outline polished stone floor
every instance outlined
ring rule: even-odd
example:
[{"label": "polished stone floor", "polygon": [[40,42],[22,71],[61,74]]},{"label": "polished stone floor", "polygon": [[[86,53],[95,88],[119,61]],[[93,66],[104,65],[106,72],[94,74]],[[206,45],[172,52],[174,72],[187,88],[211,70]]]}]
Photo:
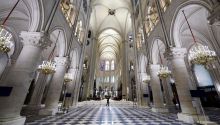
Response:
[{"label": "polished stone floor", "polygon": [[174,114],[166,114],[154,113],[149,110],[150,109],[137,108],[133,107],[133,104],[128,102],[124,103],[110,102],[110,107],[106,107],[104,102],[97,102],[93,101],[95,102],[85,102],[74,109],[65,114],[61,114],[56,116],[47,116],[31,122],[27,122],[26,125],[82,125],[86,124],[91,125],[190,125],[188,124],[177,120],[177,116]]}]

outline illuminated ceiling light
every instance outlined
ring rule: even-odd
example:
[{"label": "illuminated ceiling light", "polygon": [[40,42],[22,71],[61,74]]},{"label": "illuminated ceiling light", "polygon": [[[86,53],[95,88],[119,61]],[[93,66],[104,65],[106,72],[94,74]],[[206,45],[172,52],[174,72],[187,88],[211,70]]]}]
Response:
[{"label": "illuminated ceiling light", "polygon": [[163,63],[160,51],[158,41],[157,39],[157,44],[159,53],[160,59],[162,65],[161,65],[159,70],[157,74],[160,79],[164,79],[168,78],[171,74],[171,72],[168,68],[168,67],[163,65]]},{"label": "illuminated ceiling light", "polygon": [[51,60],[51,56],[52,58],[57,44],[58,38],[59,40],[60,31],[59,31],[55,44],[53,49],[50,54],[48,58],[49,61],[43,61],[43,63],[42,64],[38,66],[38,71],[42,72],[44,74],[49,75],[47,74],[52,74],[56,72],[56,63],[55,62]]},{"label": "illuminated ceiling light", "polygon": [[64,82],[67,82],[65,83],[73,81],[73,79],[72,75],[73,77],[72,73],[66,73],[64,77]]},{"label": "illuminated ceiling light", "polygon": [[11,33],[10,33],[6,30],[2,28],[4,27],[0,27],[0,51],[4,53],[8,53],[11,49],[13,45],[12,41],[11,40],[12,36]]},{"label": "illuminated ceiling light", "polygon": [[42,64],[38,66],[38,70],[44,74],[52,74],[56,72],[56,63],[50,60],[51,61],[43,61],[43,63]]},{"label": "illuminated ceiling light", "polygon": [[158,75],[159,78],[167,78],[171,75],[171,71],[169,70],[167,66],[162,66],[164,65],[160,66],[160,70],[159,70],[157,75]]},{"label": "illuminated ceiling light", "polygon": [[182,10],[182,12],[184,16],[190,30],[193,40],[194,40],[195,48],[191,49],[189,52],[189,59],[192,64],[195,64],[207,66],[207,64],[208,64],[216,60],[217,59],[217,55],[216,55],[215,51],[210,50],[208,46],[199,45],[196,41],[196,40],[191,28],[186,16],[184,10]]},{"label": "illuminated ceiling light", "polygon": [[217,56],[215,52],[215,51],[210,50],[208,47],[208,46],[199,45],[197,44],[195,48],[191,49],[189,52],[189,60],[192,61],[190,62],[194,64],[205,65],[205,66],[210,63],[214,61],[215,59],[216,61]]},{"label": "illuminated ceiling light", "polygon": [[143,82],[146,83],[150,82],[151,78],[149,75],[147,75],[143,78]]},{"label": "illuminated ceiling light", "polygon": [[21,0],[17,0],[17,1],[13,7],[10,11],[6,18],[4,20],[0,27],[0,51],[4,53],[8,53],[11,49],[13,45],[12,41],[10,41],[12,37],[11,33],[10,33],[6,30],[4,28],[5,24],[12,13],[17,6],[20,1]]}]

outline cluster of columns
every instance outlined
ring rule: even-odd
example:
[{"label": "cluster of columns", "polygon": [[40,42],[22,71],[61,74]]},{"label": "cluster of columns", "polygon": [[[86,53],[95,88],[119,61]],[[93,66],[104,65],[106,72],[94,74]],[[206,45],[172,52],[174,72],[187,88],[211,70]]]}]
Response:
[{"label": "cluster of columns", "polygon": [[[159,1],[155,1],[158,14],[159,14],[159,18],[164,37],[167,51],[166,54],[166,59],[171,63],[173,68],[172,73],[174,77],[180,105],[181,105],[181,113],[178,113],[178,119],[182,120],[186,122],[193,123],[197,122],[198,119],[195,107],[193,106],[192,99],[190,92],[189,84],[191,84],[190,79],[185,62],[186,49],[182,48],[171,48],[169,47],[170,41],[168,35],[167,29],[163,18],[163,14]],[[150,68],[151,81],[150,81],[153,97],[153,104],[152,111],[159,112],[168,112],[171,107],[172,109],[173,105],[171,98],[172,94],[169,94],[169,86],[167,80],[168,79],[161,79],[157,76],[158,70],[159,72],[160,65],[157,65],[153,64],[147,67]],[[142,19],[143,21],[144,17],[141,6],[140,5],[140,12]],[[150,50],[149,46],[146,41],[146,47],[149,51]],[[147,107],[149,103],[140,103],[143,105]],[[145,26],[144,20],[143,22],[143,28],[145,32]],[[162,82],[163,89],[163,93],[161,89],[161,84]],[[145,39],[147,38],[147,34],[144,34]],[[144,90],[145,89],[147,89],[142,87],[142,94]],[[166,103],[166,105],[164,105],[164,100]],[[148,58],[150,58],[149,56],[148,54]]]},{"label": "cluster of columns", "polygon": [[172,52],[169,56],[168,54],[168,59],[170,60],[173,67],[173,74],[175,81],[176,86],[179,99],[181,107],[181,113],[178,113],[178,119],[188,122],[193,123],[197,121],[198,119],[195,107],[193,107],[192,100],[192,98],[190,92],[189,84],[191,84],[189,74],[187,70],[187,69],[184,58],[185,58],[187,51],[186,49],[182,48],[174,48],[173,47]]},{"label": "cluster of columns", "polygon": [[163,96],[160,84],[160,80],[158,76],[157,75],[159,74],[157,74],[160,68],[160,65],[152,65],[150,66],[151,70],[151,86],[153,94],[153,103],[154,103],[152,111],[159,112],[168,112],[167,108],[164,107],[163,98]]},{"label": "cluster of columns", "polygon": [[[195,107],[193,106],[192,99],[190,92],[190,88],[189,84],[191,84],[190,79],[190,78],[185,62],[186,49],[182,48],[173,48],[170,50],[172,51],[167,53],[167,58],[171,63],[173,68],[172,73],[175,80],[175,83],[181,107],[181,113],[178,113],[178,119],[182,120],[186,122],[193,123],[197,121],[198,119],[197,113]],[[152,91],[153,96],[153,100],[152,111],[157,112],[162,112],[162,113],[171,111],[169,110],[175,107],[171,99],[172,95],[168,92],[170,92],[169,88],[168,79],[162,78],[161,80],[158,76],[158,72],[160,68],[160,65],[155,64],[151,64],[149,68],[150,68],[150,74],[151,78],[150,83]],[[149,107],[149,99],[146,99],[142,98],[143,99],[141,100],[145,102],[140,104],[145,107]],[[142,94],[147,92],[148,87],[146,83],[142,83]],[[160,83],[162,83],[163,89],[164,91],[162,92]],[[166,105],[164,105],[164,102],[166,102]],[[150,94],[149,92],[146,94]]]},{"label": "cluster of columns", "polygon": [[[38,66],[37,63],[39,60],[43,50],[50,46],[52,42],[48,38],[47,32],[53,19],[53,17],[59,4],[60,0],[57,0],[54,5],[54,7],[51,12],[51,15],[48,20],[44,29],[45,33],[41,32],[30,32],[22,31],[20,35],[22,39],[23,47],[18,58],[6,76],[6,77],[0,84],[1,87],[6,87],[11,89],[10,95],[5,97],[1,96],[0,99],[0,125],[23,125],[26,119],[25,117],[19,116],[22,108],[32,80],[35,72]],[[68,57],[55,57],[54,60],[56,64],[56,72],[52,75],[46,75],[38,72],[37,82],[35,84],[35,88],[31,99],[29,104],[26,108],[31,110],[38,111],[40,115],[53,115],[57,112],[59,100],[63,85],[64,77],[68,63]],[[71,99],[67,99],[65,103],[71,106],[76,104],[78,99],[76,95],[78,91],[74,88],[76,83],[80,82],[79,75],[82,73],[78,73],[78,68],[76,69],[69,69],[68,72],[72,72],[74,74],[75,78],[71,83],[67,84],[67,92],[72,94]],[[41,105],[41,101],[43,97],[46,85],[48,88],[46,95],[45,106],[42,110]],[[75,23],[76,23],[78,18],[76,18]],[[78,3],[81,5],[81,2]]]},{"label": "cluster of columns", "polygon": [[39,72],[36,83],[35,88],[32,95],[31,99],[27,108],[29,109],[27,110],[37,110],[41,109],[41,101],[43,97],[43,94],[45,90],[45,87],[50,83],[52,76],[53,75],[45,75]]},{"label": "cluster of columns", "polygon": [[127,100],[128,100],[129,96],[128,91],[129,93],[129,88],[128,75],[128,71],[129,73],[128,68],[128,53],[127,49],[128,47],[127,42],[125,39],[122,43],[122,59],[121,61],[122,65],[121,63],[122,71],[122,99]]},{"label": "cluster of columns", "polygon": [[3,83],[1,83],[0,82],[1,86],[10,87],[12,88],[10,95],[7,97],[0,97],[0,124],[8,124],[13,125],[24,124],[25,120],[25,118],[20,116],[20,112],[29,89],[30,83],[32,77],[36,67],[37,67],[37,63],[40,57],[42,50],[46,48],[50,43],[48,42],[44,42],[47,41],[43,38],[44,34],[39,32],[21,32],[21,33],[20,37],[24,40],[22,40],[23,44],[23,48],[15,64],[11,69],[7,75]]},{"label": "cluster of columns", "polygon": [[47,96],[45,103],[45,108],[41,110],[40,110],[39,114],[42,115],[55,115],[57,113],[59,100],[61,91],[63,86],[64,76],[66,71],[67,59],[66,57],[55,57],[56,67],[56,71],[53,75],[48,91]]},{"label": "cluster of columns", "polygon": [[[32,79],[37,67],[37,63],[41,55],[42,50],[49,46],[51,44],[47,39],[43,33],[37,32],[27,32],[23,31],[20,36],[23,40],[22,39],[23,44],[23,48],[15,64],[11,69],[7,75],[4,81],[0,83],[1,86],[9,87],[12,89],[10,95],[6,97],[0,96],[0,125],[23,125],[25,121],[25,117],[21,117],[20,114],[25,99]],[[34,91],[33,92],[32,97],[28,106],[27,105],[27,109],[33,110],[35,111],[40,110],[39,113],[41,115],[53,115],[57,113],[59,100],[61,92],[63,85],[64,77],[68,63],[68,57],[53,57],[56,64],[56,72],[52,75],[41,74],[39,71]],[[71,95],[75,95],[74,86],[78,82],[74,80],[70,83],[69,83],[67,88],[67,92],[73,94]],[[46,95],[45,106],[42,110],[41,106],[41,102],[46,85],[50,86],[49,87]],[[72,99],[67,99],[67,103],[71,106],[77,102],[77,99],[70,98]],[[68,72],[72,73],[75,76],[79,75],[78,69],[72,69],[70,68]]]},{"label": "cluster of columns", "polygon": [[91,43],[92,45],[90,46],[94,49],[91,49],[91,57],[89,66],[89,70],[88,83],[88,89],[86,91],[87,95],[86,93],[86,97],[89,97],[90,95],[94,96],[93,94],[95,90],[94,89],[94,82],[95,78],[94,80],[95,73],[96,59],[97,55],[96,57],[97,47],[97,41],[98,43],[97,39],[91,39],[92,42]]}]

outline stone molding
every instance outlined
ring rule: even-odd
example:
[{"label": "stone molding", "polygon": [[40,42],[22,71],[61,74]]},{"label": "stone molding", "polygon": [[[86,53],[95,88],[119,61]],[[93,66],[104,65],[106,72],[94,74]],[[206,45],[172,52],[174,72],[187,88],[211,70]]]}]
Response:
[{"label": "stone molding", "polygon": [[22,42],[24,45],[25,46],[34,46],[39,47],[43,49],[45,49],[52,44],[52,41],[48,39],[44,33],[40,32],[32,32],[22,31],[20,34],[21,39],[22,37]]}]

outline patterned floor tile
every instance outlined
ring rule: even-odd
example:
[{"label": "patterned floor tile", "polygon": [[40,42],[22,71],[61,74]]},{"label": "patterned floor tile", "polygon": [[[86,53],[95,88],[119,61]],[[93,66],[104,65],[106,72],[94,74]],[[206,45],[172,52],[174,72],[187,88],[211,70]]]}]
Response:
[{"label": "patterned floor tile", "polygon": [[[84,106],[79,107],[74,109],[67,113],[62,115],[52,116],[48,116],[35,121],[26,123],[26,125],[78,125],[129,125],[191,125],[177,120],[176,114],[172,114],[166,115],[168,114],[155,113],[148,109],[134,108],[131,106],[121,106],[120,104],[107,107],[106,106],[99,103],[99,104],[95,105],[93,104],[91,105],[87,104]],[[220,120],[219,116],[211,115],[211,119]]]}]

